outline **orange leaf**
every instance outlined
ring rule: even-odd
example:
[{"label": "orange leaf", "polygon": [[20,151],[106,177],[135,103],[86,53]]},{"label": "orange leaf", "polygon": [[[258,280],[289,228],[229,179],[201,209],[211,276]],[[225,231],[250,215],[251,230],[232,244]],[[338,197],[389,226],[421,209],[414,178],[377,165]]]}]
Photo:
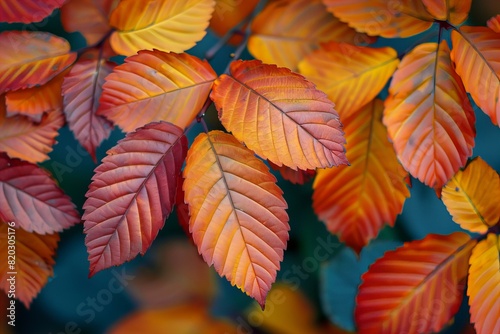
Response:
[{"label": "orange leaf", "polygon": [[500,333],[500,260],[499,256],[500,250],[500,237],[491,232],[484,240],[480,241],[472,251],[470,259],[470,264],[467,293],[469,300],[471,318],[471,322],[475,322],[475,329],[478,334]]},{"label": "orange leaf", "polygon": [[498,14],[487,21],[487,26],[492,30],[497,33],[500,33],[500,14]]},{"label": "orange leaf", "polygon": [[157,50],[152,51],[144,50],[135,55],[127,58],[124,64],[117,66],[106,79],[97,114],[104,116],[128,132],[153,121],[163,120],[184,128],[192,122],[206,101],[216,75],[214,71],[208,63],[188,54],[167,53]]},{"label": "orange leaf", "polygon": [[70,51],[70,44],[65,40],[46,32],[12,31],[5,31],[0,34],[0,70],[0,93],[9,90],[14,90],[26,88],[44,84],[68,67],[76,60],[76,53]]},{"label": "orange leaf", "polygon": [[48,159],[48,153],[53,150],[52,146],[56,143],[55,138],[58,134],[58,130],[64,125],[64,119],[63,114],[60,109],[52,111],[43,116],[39,124],[35,124],[24,116],[19,115],[7,118],[5,108],[4,100],[0,95],[0,151],[4,151],[12,157],[16,157],[27,161],[36,163],[44,161]]},{"label": "orange leaf", "polygon": [[49,173],[34,164],[16,159],[11,159],[4,153],[0,153],[0,204],[0,220],[9,221],[15,221],[17,226],[29,232],[36,232],[40,234],[59,232],[80,222],[80,217],[69,197],[59,188]]},{"label": "orange leaf", "polygon": [[215,81],[213,90],[210,96],[215,103],[221,122],[227,130],[232,132],[235,137],[260,156],[279,166],[285,165],[294,169],[312,169],[336,166],[340,164],[347,164],[343,145],[345,141],[338,116],[333,104],[324,93],[316,89],[314,84],[286,68],[280,68],[273,65],[264,64],[258,60],[248,61],[239,60],[231,63],[230,69],[231,75],[222,75]]},{"label": "orange leaf", "polygon": [[64,78],[64,82],[62,86],[62,94],[64,97],[64,111],[69,127],[79,142],[90,154],[94,161],[96,160],[95,152],[97,147],[110,135],[112,128],[111,124],[104,117],[96,115],[97,110],[104,82],[104,78],[114,69],[115,63],[105,60],[99,55],[91,59],[81,57],[73,67],[68,75]]},{"label": "orange leaf", "polygon": [[85,238],[90,266],[90,276],[103,269],[129,261],[139,254],[144,255],[156,237],[173,208],[178,177],[187,151],[187,140],[181,129],[169,123],[160,122],[149,124],[130,133],[108,152],[101,165],[97,167],[86,195],[87,199],[83,207],[85,211],[83,217]]},{"label": "orange leaf", "polygon": [[464,282],[467,276],[469,256],[476,242],[466,234],[459,231],[447,236],[429,234],[422,240],[407,242],[401,247],[393,251],[386,252],[383,257],[377,260],[362,277],[363,281],[359,288],[355,317],[359,333],[421,333],[438,332],[450,321],[457,311],[462,301],[464,289]]},{"label": "orange leaf", "polygon": [[465,170],[457,172],[453,177],[442,189],[442,199],[448,211],[452,216],[454,221],[463,228],[473,232],[486,233],[489,227],[496,225],[500,220],[500,207],[497,202],[500,197],[500,178],[496,171],[489,166],[485,161],[478,157],[468,164]]},{"label": "orange leaf", "polygon": [[266,63],[270,63],[295,70],[301,59],[319,46],[320,42],[324,42],[332,40],[354,43],[365,42],[367,37],[357,32],[330,14],[320,0],[281,0],[271,2],[257,15],[252,24],[252,33],[248,42],[248,49],[252,55]]},{"label": "orange leaf", "polygon": [[424,5],[427,10],[435,19],[443,21],[447,21],[454,25],[459,25],[464,22],[467,18],[470,10],[472,0],[422,0]]},{"label": "orange leaf", "polygon": [[283,165],[282,166],[278,166],[268,160],[269,165],[272,169],[280,172],[282,178],[294,184],[298,184],[302,185],[308,182],[313,179],[316,174],[316,170],[303,170],[299,169],[295,170]]},{"label": "orange leaf", "polygon": [[403,58],[393,78],[389,91],[390,96],[386,99],[383,122],[387,126],[389,135],[394,145],[398,158],[402,164],[412,175],[431,187],[441,187],[464,165],[471,154],[474,145],[475,129],[474,125],[475,116],[459,76],[454,71],[449,56],[449,49],[445,40],[441,44],[433,43],[420,44]]},{"label": "orange leaf", "polygon": [[[247,16],[251,14],[259,2],[258,0],[248,0],[244,1],[240,0],[216,0],[215,9],[212,17],[210,21],[210,27],[218,36],[222,36],[229,32],[234,27],[244,20]],[[235,45],[239,44],[243,41],[243,37],[235,34],[229,41],[229,43]]]},{"label": "orange leaf", "polygon": [[176,1],[166,0],[148,1],[122,0],[111,14],[110,24],[117,29],[110,37],[112,47],[117,53],[129,56],[142,49],[159,49],[165,51],[182,52],[192,47],[205,36],[207,28],[215,6],[215,0],[196,0]]},{"label": "orange leaf", "polygon": [[137,311],[129,315],[122,319],[109,330],[108,334],[134,334],[138,333],[159,334],[169,333],[182,334],[208,334],[237,333],[237,329],[233,324],[212,318],[208,312],[206,306],[200,304],[192,303],[168,308]]},{"label": "orange leaf", "polygon": [[389,47],[377,48],[356,46],[344,43],[330,42],[322,45],[320,49],[308,55],[299,65],[299,72],[317,85],[319,89],[325,92],[330,100],[334,102],[337,110],[342,118],[348,116],[374,99],[384,87],[399,63],[396,50]]},{"label": "orange leaf", "polygon": [[340,240],[359,252],[372,238],[376,237],[380,230],[386,223],[393,227],[397,215],[401,212],[405,199],[410,196],[405,180],[407,174],[398,162],[391,143],[387,139],[387,131],[381,121],[383,102],[379,100],[375,100],[345,119],[346,149],[350,166],[318,170],[313,186],[313,207],[320,220],[326,224],[330,232],[339,235]]},{"label": "orange leaf", "polygon": [[426,10],[421,1],[409,0],[394,1],[378,0],[355,0],[347,2],[343,0],[322,0],[328,10],[341,20],[358,31],[366,33],[371,36],[380,36],[388,38],[413,36],[426,30],[431,26],[433,19]]},{"label": "orange leaf", "polygon": [[94,45],[101,41],[111,30],[111,27],[108,22],[108,18],[112,9],[116,6],[118,0],[68,0],[61,9],[61,22],[65,30],[69,32],[78,32],[83,35],[88,45]]},{"label": "orange leaf", "polygon": [[453,48],[451,53],[451,57],[456,66],[456,71],[462,79],[466,90],[472,97],[479,107],[490,117],[493,124],[498,125],[500,116],[500,63],[498,60],[498,54],[500,51],[500,33],[495,32],[486,27],[471,27],[465,26],[460,28],[460,32],[452,31],[452,38]]},{"label": "orange leaf", "polygon": [[0,261],[0,288],[9,293],[12,282],[7,280],[13,276],[9,272],[16,272],[15,277],[15,295],[28,309],[34,297],[35,297],[53,274],[54,256],[59,238],[59,234],[53,234],[41,235],[34,233],[30,233],[21,229],[16,229],[12,227],[11,222],[7,223],[0,220],[0,250],[7,258],[8,251],[12,245],[9,241],[14,240],[15,254],[14,267],[10,267],[7,260]]},{"label": "orange leaf", "polygon": [[7,107],[6,114],[8,118],[19,114],[28,117],[35,122],[40,122],[44,113],[63,108],[62,107],[61,87],[64,77],[68,72],[69,67],[45,84],[41,86],[36,86],[29,88],[15,91],[7,92],[5,96],[6,107]]},{"label": "orange leaf", "polygon": [[0,1],[0,22],[4,22],[13,23],[17,22],[24,23],[40,22],[46,17],[50,15],[55,9],[61,7],[66,0],[54,0],[34,1],[12,0],[7,1]]},{"label": "orange leaf", "polygon": [[276,273],[280,266],[288,237],[288,216],[285,210],[287,206],[280,189],[276,184],[276,179],[269,171],[266,165],[231,135],[218,131],[213,131],[208,134],[201,133],[195,140],[189,150],[183,175],[184,179],[185,202],[188,202],[191,218],[189,224],[193,239],[205,261],[210,265],[214,265],[217,272],[257,301],[263,307],[266,296],[276,278]]}]

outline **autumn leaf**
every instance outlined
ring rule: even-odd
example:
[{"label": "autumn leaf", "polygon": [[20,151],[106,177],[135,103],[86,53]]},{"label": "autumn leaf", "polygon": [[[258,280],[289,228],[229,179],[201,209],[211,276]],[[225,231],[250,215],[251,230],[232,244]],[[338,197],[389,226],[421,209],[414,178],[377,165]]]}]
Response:
[{"label": "autumn leaf", "polygon": [[207,98],[213,83],[217,75],[208,63],[186,53],[181,54],[167,53],[157,50],[150,51],[142,49],[137,55],[126,58],[125,63],[116,67],[106,79],[97,114],[104,116],[127,132],[131,131],[150,122],[163,120],[184,128],[190,124],[201,110]]},{"label": "autumn leaf", "polygon": [[[231,29],[239,24],[252,13],[259,1],[257,0],[248,0],[244,1],[238,0],[216,0],[215,9],[210,22],[210,28],[219,36],[223,36],[231,30]],[[243,41],[243,36],[236,34],[227,41],[231,44],[238,45]]]},{"label": "autumn leaf", "polygon": [[443,21],[447,21],[454,25],[459,25],[464,22],[467,18],[470,10],[472,0],[422,0],[423,3],[426,9],[435,19]]},{"label": "autumn leaf", "polygon": [[188,151],[185,169],[183,173],[184,181],[185,200],[188,204],[191,217],[189,227],[198,250],[208,264],[214,266],[217,272],[257,301],[263,307],[267,293],[276,277],[288,238],[288,216],[285,210],[287,206],[280,189],[276,184],[276,179],[269,171],[266,165],[231,135],[218,131],[212,131],[208,134],[201,133],[195,140]]},{"label": "autumn leaf", "polygon": [[441,187],[464,165],[471,154],[474,145],[475,129],[474,125],[475,116],[459,76],[454,71],[449,56],[449,49],[445,40],[439,44],[435,43],[425,43],[419,45],[404,57],[393,77],[389,91],[389,96],[386,100],[383,122],[387,126],[389,135],[398,157],[402,164],[412,175],[431,187]]},{"label": "autumn leaf", "polygon": [[499,256],[500,250],[500,237],[491,232],[484,240],[480,241],[474,249],[470,258],[470,264],[467,293],[469,300],[471,319],[478,334],[483,334],[496,333],[500,331],[500,260]]},{"label": "autumn leaf", "polygon": [[498,14],[487,21],[487,26],[492,30],[497,33],[500,33],[500,14]]},{"label": "autumn leaf", "polygon": [[367,41],[367,36],[357,32],[330,14],[320,0],[282,0],[271,2],[254,18],[251,28],[252,32],[248,42],[248,49],[252,55],[265,63],[276,64],[281,67],[287,67],[294,71],[298,64],[305,56],[318,47],[320,43],[334,40],[340,42],[361,43]]},{"label": "autumn leaf", "polygon": [[386,224],[393,227],[397,216],[402,210],[405,199],[411,195],[405,183],[406,172],[399,163],[391,144],[387,139],[387,131],[381,121],[384,103],[380,100],[375,100],[351,115],[344,119],[347,157],[351,165],[318,170],[313,186],[313,207],[320,220],[324,222],[331,233],[338,235],[341,240],[358,252],[372,239],[377,236],[382,227]]},{"label": "autumn leaf", "polygon": [[166,308],[152,309],[141,310],[131,314],[122,319],[109,330],[108,334],[133,334],[137,333],[160,334],[166,333],[185,334],[206,334],[237,333],[236,326],[228,322],[216,319],[210,316],[205,305],[198,303],[189,303]]},{"label": "autumn leaf", "polygon": [[29,23],[42,21],[45,17],[49,16],[54,10],[62,6],[66,0],[56,0],[34,1],[28,1],[15,0],[11,1],[0,1],[0,22],[14,23],[16,22],[25,23]]},{"label": "autumn leaf", "polygon": [[147,49],[158,49],[168,52],[182,52],[192,47],[205,36],[215,4],[215,0],[196,0],[178,1],[162,0],[150,1],[122,0],[111,14],[109,23],[117,29],[110,37],[112,47],[116,52],[127,56],[134,55],[138,50]]},{"label": "autumn leaf", "polygon": [[7,118],[6,115],[4,99],[0,95],[0,152],[3,151],[11,156],[35,163],[44,161],[48,159],[48,155],[53,149],[58,131],[64,124],[64,118],[60,109],[53,110],[42,117],[40,123],[36,124],[24,116],[19,115]]},{"label": "autumn leaf", "polygon": [[211,303],[217,295],[219,281],[214,271],[207,266],[191,242],[185,239],[174,239],[163,241],[149,252],[147,262],[136,268],[134,272],[135,278],[129,282],[126,288],[128,293],[139,308],[158,308],[177,305],[195,300]]},{"label": "autumn leaf", "polygon": [[476,242],[466,234],[459,231],[447,236],[429,234],[422,240],[407,242],[401,247],[393,251],[386,252],[383,257],[377,260],[362,277],[363,281],[359,287],[355,317],[359,333],[420,333],[439,332],[452,318],[458,310],[463,298],[464,282],[467,276],[469,256]]},{"label": "autumn leaf", "polygon": [[426,30],[432,25],[433,17],[426,10],[422,1],[406,0],[397,1],[375,0],[356,0],[347,2],[343,0],[322,0],[328,10],[341,20],[358,31],[366,33],[371,36],[380,36],[388,38],[403,37],[410,37]]},{"label": "autumn leaf", "polygon": [[97,56],[90,59],[82,57],[78,60],[64,80],[62,87],[62,94],[64,97],[64,113],[70,129],[74,134],[79,143],[89,152],[92,158],[96,161],[96,148],[110,135],[112,128],[110,122],[103,117],[96,114],[99,104],[99,99],[101,95],[105,77],[112,71],[116,64],[103,58],[101,53],[97,53]]},{"label": "autumn leaf", "polygon": [[286,166],[282,165],[283,166],[278,166],[273,163],[269,161],[268,162],[270,166],[273,170],[279,171],[282,178],[294,184],[302,185],[308,182],[313,179],[316,174],[316,170],[299,170],[301,169],[294,170]]},{"label": "autumn leaf", "polygon": [[90,266],[90,276],[106,268],[129,261],[139,254],[143,255],[156,237],[173,208],[176,190],[177,178],[183,164],[187,149],[187,140],[181,129],[169,123],[159,122],[149,124],[129,134],[108,152],[101,165],[97,167],[86,195],[87,199],[82,207],[85,211],[83,217],[85,238]]},{"label": "autumn leaf", "polygon": [[376,48],[357,46],[345,43],[330,42],[322,45],[320,49],[309,54],[299,65],[299,72],[317,85],[319,89],[326,93],[329,99],[333,101],[341,117],[347,117],[354,112],[374,99],[384,87],[399,63],[396,50],[389,47]]},{"label": "autumn leaf", "polygon": [[231,62],[230,75],[222,75],[215,81],[211,96],[219,113],[219,118],[226,129],[247,146],[261,157],[269,160],[278,166],[285,165],[294,169],[313,169],[330,167],[348,163],[345,157],[343,145],[345,141],[338,115],[333,106],[324,93],[316,89],[314,84],[288,69],[265,64],[257,60]]},{"label": "autumn leaf", "polygon": [[[15,272],[15,297],[19,300],[28,308],[33,300],[47,282],[49,277],[53,276],[54,255],[59,239],[58,233],[42,235],[35,233],[30,233],[22,229],[15,229],[9,226],[8,223],[0,220],[0,251],[5,254],[6,260],[0,261],[0,275],[1,281],[0,286],[7,294],[10,289],[11,281],[7,280],[12,277],[11,272]],[[10,240],[15,240],[15,251],[14,270],[8,266],[7,256],[10,243]],[[16,219],[8,222],[13,222],[17,224]]]},{"label": "autumn leaf", "polygon": [[0,153],[0,201],[2,205],[0,209],[0,220],[16,222],[17,226],[29,232],[35,232],[41,234],[59,232],[80,222],[80,217],[69,197],[65,195],[48,173],[36,165],[14,158],[10,158],[4,153]]},{"label": "autumn leaf", "polygon": [[490,227],[496,225],[500,220],[500,207],[498,204],[498,198],[500,198],[500,179],[498,173],[488,165],[485,161],[478,157],[469,163],[465,169],[458,171],[448,183],[442,188],[442,199],[448,211],[452,216],[454,221],[463,228],[472,232],[486,233]]},{"label": "autumn leaf", "polygon": [[[273,307],[269,307],[263,310],[254,305],[250,306],[246,311],[246,317],[249,321],[251,325],[257,325],[268,333],[285,334],[316,334],[325,333],[324,331],[320,331],[316,324],[316,316],[317,312],[311,302],[302,291],[294,287],[280,282],[274,285],[269,294],[270,303],[273,303]],[[262,319],[262,322],[251,323],[255,319]]]},{"label": "autumn leaf", "polygon": [[111,11],[117,4],[119,0],[68,0],[62,7],[60,11],[61,15],[61,22],[66,32],[78,32],[82,34],[88,45],[94,45],[101,41],[112,29],[108,21]]},{"label": "autumn leaf", "polygon": [[11,117],[17,115],[23,115],[29,118],[34,122],[39,123],[42,119],[43,114],[55,110],[62,108],[61,88],[64,77],[70,69],[68,68],[62,72],[45,84],[41,86],[36,86],[26,89],[7,92],[5,95],[6,108],[6,116]]},{"label": "autumn leaf", "polygon": [[0,34],[0,70],[0,95],[3,91],[22,89],[44,84],[68,67],[76,60],[76,53],[70,51],[70,45],[66,40],[46,32],[14,31],[5,31]]},{"label": "autumn leaf", "polygon": [[190,217],[189,212],[189,208],[188,204],[184,202],[185,194],[183,188],[184,179],[180,173],[178,178],[177,185],[177,190],[175,202],[175,207],[177,218],[179,224],[186,234],[190,240],[192,240],[191,235],[189,229],[189,223]]},{"label": "autumn leaf", "polygon": [[497,56],[500,51],[500,33],[493,31],[486,27],[474,27],[462,26],[459,31],[452,31],[452,38],[453,48],[451,52],[451,57],[455,65],[456,71],[462,79],[466,90],[472,97],[478,106],[490,117],[493,124],[498,125],[500,114],[500,103],[498,97],[500,94],[500,63]]}]

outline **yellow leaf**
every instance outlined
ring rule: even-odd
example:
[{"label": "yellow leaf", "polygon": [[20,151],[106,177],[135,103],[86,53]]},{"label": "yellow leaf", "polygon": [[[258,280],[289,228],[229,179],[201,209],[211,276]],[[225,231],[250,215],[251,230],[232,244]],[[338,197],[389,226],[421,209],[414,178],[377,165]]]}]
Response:
[{"label": "yellow leaf", "polygon": [[401,37],[409,37],[427,30],[431,25],[434,18],[427,12],[421,1],[409,0],[390,1],[384,0],[323,0],[323,2],[332,13],[342,21],[358,31],[366,33],[371,36],[380,36],[388,38]]},{"label": "yellow leaf", "polygon": [[130,56],[142,49],[158,49],[163,51],[182,52],[192,47],[205,36],[215,4],[215,0],[189,0],[183,1],[161,0],[122,0],[112,13],[110,19],[110,24],[117,29],[110,37],[112,48],[119,54]]},{"label": "yellow leaf", "polygon": [[478,157],[468,164],[466,168],[457,172],[453,177],[442,189],[442,199],[453,219],[457,223],[463,228],[473,232],[486,233],[489,227],[496,225],[499,221],[500,217],[500,207],[497,202],[500,197],[500,179],[498,173],[488,165],[485,161]]},{"label": "yellow leaf", "polygon": [[285,334],[320,334],[319,330],[316,328],[315,319],[316,311],[311,303],[301,291],[295,289],[283,283],[276,283],[271,290],[264,310],[257,306],[250,307],[245,313],[248,324],[254,327],[264,329],[266,333]]},{"label": "yellow leaf", "polygon": [[207,311],[207,307],[201,304],[191,303],[168,308],[144,310],[138,311],[127,316],[119,321],[109,330],[108,334],[135,334],[139,333],[158,334],[208,334],[237,333],[237,328],[232,324],[228,322],[212,318]]},{"label": "yellow leaf", "polygon": [[499,256],[500,250],[500,237],[491,232],[484,240],[480,241],[473,250],[469,261],[470,263],[467,294],[469,298],[471,321],[475,323],[475,327],[477,334],[488,334],[500,332],[500,260]]},{"label": "yellow leaf", "polygon": [[271,2],[257,15],[252,24],[252,32],[248,42],[248,49],[252,55],[266,63],[275,64],[295,70],[298,64],[303,57],[318,47],[319,43],[333,40],[341,42],[360,43],[367,41],[367,36],[357,32],[330,14],[320,0],[282,0]]},{"label": "yellow leaf", "polygon": [[377,48],[357,46],[345,43],[331,42],[322,45],[320,49],[309,54],[299,65],[299,72],[317,85],[319,89],[325,92],[334,104],[341,118],[347,117],[354,112],[374,99],[383,88],[395,70],[399,62],[396,50],[389,47]]}]

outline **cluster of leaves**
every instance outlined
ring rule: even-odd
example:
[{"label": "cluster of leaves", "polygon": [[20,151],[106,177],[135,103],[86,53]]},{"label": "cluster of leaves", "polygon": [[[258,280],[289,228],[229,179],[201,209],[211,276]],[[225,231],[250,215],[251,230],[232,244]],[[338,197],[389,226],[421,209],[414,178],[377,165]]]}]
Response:
[{"label": "cluster of leaves", "polygon": [[[76,54],[65,40],[46,32],[14,31],[0,32],[0,149],[1,249],[6,249],[7,222],[15,221],[19,228],[17,233],[19,298],[27,307],[51,274],[59,232],[81,221],[76,209],[49,174],[35,164],[46,160],[59,130],[66,122],[76,138],[95,160],[96,149],[116,125],[128,134],[107,155],[96,169],[82,209],[91,274],[125,262],[147,251],[175,206],[182,225],[188,229],[203,259],[231,282],[263,305],[282,261],[289,230],[287,204],[265,161],[292,182],[303,183],[314,177],[313,207],[332,233],[358,252],[387,224],[393,226],[409,195],[409,174],[437,191],[453,218],[463,229],[480,234],[474,238],[461,231],[447,236],[431,235],[387,253],[369,268],[359,289],[355,314],[359,332],[428,332],[441,330],[458,311],[467,278],[471,318],[480,334],[500,331],[499,219],[499,175],[480,156],[470,161],[475,137],[475,115],[468,95],[497,125],[500,114],[500,15],[490,20],[487,27],[459,26],[467,19],[471,1],[293,0],[269,1],[261,11],[254,9],[258,2],[200,0],[178,1],[51,0],[31,7],[15,1],[0,3],[0,22],[36,22],[60,7],[64,30],[81,32],[89,46]],[[235,53],[236,59],[246,46],[257,60],[232,60],[226,72],[218,75],[209,63],[185,52],[203,38],[209,25],[240,45]],[[186,135],[192,124],[201,121],[212,102],[226,131],[205,131],[189,144]],[[403,55],[390,47],[368,46],[378,38],[407,37],[423,33],[422,41]],[[233,24],[247,25],[245,38],[237,38]],[[128,56],[120,66],[109,59],[115,54]],[[392,77],[386,100],[376,98]],[[0,270],[3,276],[8,271],[5,264]]]}]

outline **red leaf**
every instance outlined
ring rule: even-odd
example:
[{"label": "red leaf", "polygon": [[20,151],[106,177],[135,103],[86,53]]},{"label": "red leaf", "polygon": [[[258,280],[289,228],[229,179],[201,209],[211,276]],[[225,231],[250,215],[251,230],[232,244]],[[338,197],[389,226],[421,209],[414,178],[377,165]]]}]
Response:
[{"label": "red leaf", "polygon": [[175,204],[178,221],[180,225],[190,240],[192,241],[191,235],[189,231],[189,223],[190,217],[189,212],[189,208],[188,204],[184,202],[185,194],[183,188],[184,178],[180,174],[177,183],[177,187],[176,200]]},{"label": "red leaf", "polygon": [[56,141],[55,138],[58,134],[59,128],[63,126],[64,121],[63,113],[58,109],[50,112],[42,117],[41,123],[36,124],[23,116],[19,115],[7,118],[5,110],[4,99],[0,95],[0,151],[8,152],[9,156],[19,158],[33,163],[45,161],[49,158],[47,154],[52,151],[52,147]]},{"label": "red leaf", "polygon": [[48,173],[36,165],[17,159],[11,159],[4,153],[0,153],[0,204],[0,219],[6,221],[14,221],[20,227],[30,232],[34,231],[40,234],[58,232],[80,222],[80,217],[69,197],[65,195]]},{"label": "red leaf", "polygon": [[160,122],[149,124],[129,134],[113,148],[109,150],[101,165],[97,167],[87,194],[87,199],[83,207],[85,211],[83,217],[85,238],[90,264],[90,276],[101,270],[115,265],[119,265],[134,258],[138,254],[144,254],[158,234],[174,205],[177,181],[187,150],[187,140],[181,129],[169,123]]},{"label": "red leaf", "polygon": [[302,185],[308,182],[313,179],[316,174],[316,170],[302,170],[300,169],[294,170],[286,166],[278,166],[270,161],[268,161],[270,167],[274,170],[279,171],[282,177],[293,184],[297,184]]},{"label": "red leaf", "polygon": [[68,67],[76,60],[76,53],[70,51],[70,44],[64,39],[46,32],[12,31],[5,31],[0,34],[0,70],[0,93],[9,90],[13,90],[22,89],[44,84]]},{"label": "red leaf", "polygon": [[87,57],[79,59],[70,72],[64,79],[62,90],[62,94],[64,97],[64,111],[69,127],[79,142],[90,154],[96,162],[95,150],[109,136],[112,129],[112,124],[102,116],[96,115],[103,86],[105,77],[112,72],[115,64],[102,58],[100,53],[99,55],[90,59]]},{"label": "red leaf", "polygon": [[48,16],[57,8],[61,7],[66,0],[46,0],[42,1],[24,0],[6,0],[4,1],[0,1],[0,22],[16,23],[14,22],[26,23],[37,22],[41,21]]},{"label": "red leaf", "polygon": [[461,232],[456,232],[447,236],[429,234],[422,240],[408,242],[403,246],[393,251],[386,252],[383,257],[377,260],[362,277],[363,281],[359,288],[355,313],[356,322],[360,334],[365,333],[369,334],[374,333],[425,333],[438,332],[450,321],[457,311],[462,301],[467,274],[469,257],[476,241],[471,239],[469,235]]},{"label": "red leaf", "polygon": [[[15,235],[15,267],[13,271],[6,260],[0,261],[0,288],[7,293],[10,289],[10,282],[6,280],[10,277],[9,272],[16,272],[15,277],[15,284],[16,288],[15,293],[17,299],[20,300],[28,309],[33,299],[47,282],[49,277],[53,275],[54,255],[59,239],[59,234],[53,234],[41,235],[34,233],[30,233],[21,229],[14,229],[7,223],[0,221],[0,252],[7,257],[9,242],[8,236]],[[9,221],[14,222],[17,226],[17,220]]]}]

